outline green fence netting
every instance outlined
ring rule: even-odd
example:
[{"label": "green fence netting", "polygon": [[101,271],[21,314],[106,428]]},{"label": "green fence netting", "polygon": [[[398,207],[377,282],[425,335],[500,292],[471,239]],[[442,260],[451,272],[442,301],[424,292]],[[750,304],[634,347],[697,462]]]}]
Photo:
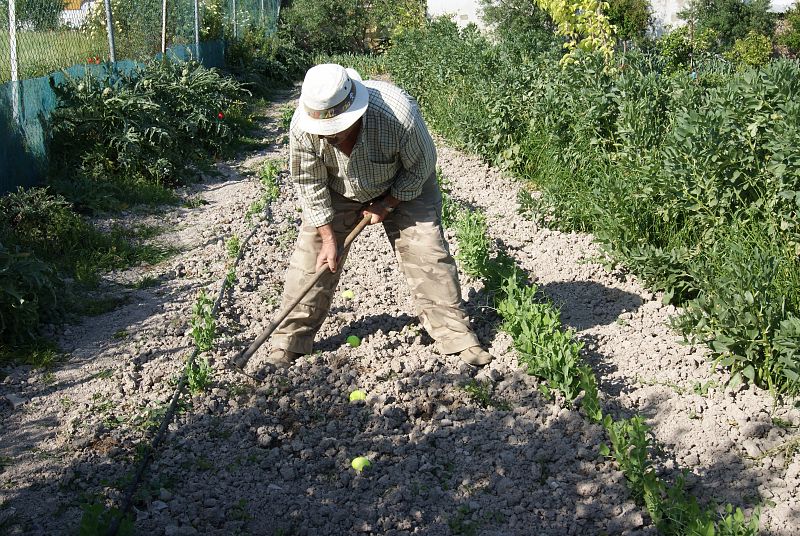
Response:
[{"label": "green fence netting", "polygon": [[[48,79],[63,70],[80,77],[85,70],[101,67],[113,58],[104,0],[0,0],[0,194],[21,186],[30,186],[42,181],[47,163],[46,142],[48,118],[57,104]],[[269,34],[276,31],[280,0],[110,0],[113,29],[113,56],[120,68],[125,60],[142,61],[158,55],[164,50],[181,59],[196,58],[208,67],[224,67],[225,40],[240,35],[246,28],[259,28]]]}]

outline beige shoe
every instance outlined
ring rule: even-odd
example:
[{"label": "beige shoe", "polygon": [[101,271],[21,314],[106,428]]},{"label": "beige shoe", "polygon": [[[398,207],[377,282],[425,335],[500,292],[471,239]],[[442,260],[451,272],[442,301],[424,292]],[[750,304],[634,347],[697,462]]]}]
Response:
[{"label": "beige shoe", "polygon": [[303,354],[279,348],[273,348],[265,360],[266,364],[271,365],[277,369],[289,368],[297,359],[303,355]]},{"label": "beige shoe", "polygon": [[493,358],[493,356],[480,346],[474,346],[461,351],[459,354],[460,359],[466,363],[475,366],[482,366],[488,364]]}]

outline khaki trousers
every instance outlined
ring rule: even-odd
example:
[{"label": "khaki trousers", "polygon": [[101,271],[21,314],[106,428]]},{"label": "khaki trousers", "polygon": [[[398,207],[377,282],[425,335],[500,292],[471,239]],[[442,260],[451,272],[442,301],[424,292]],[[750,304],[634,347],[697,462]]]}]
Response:
[{"label": "khaki trousers", "polygon": [[[436,343],[437,349],[444,354],[456,353],[480,343],[471,329],[462,301],[456,266],[444,237],[441,225],[441,213],[442,199],[436,177],[432,175],[424,186],[422,194],[414,200],[401,202],[384,220],[383,226],[411,292],[417,313],[423,326]],[[342,269],[343,261],[334,273],[327,272],[306,295],[272,335],[272,346],[303,354],[311,354],[315,336],[327,316]],[[317,256],[321,246],[321,239],[315,227],[303,221],[286,276],[282,308],[293,301],[306,281],[314,275]],[[332,223],[340,248],[347,235],[362,218],[362,211],[366,205],[331,192],[335,216]]]}]

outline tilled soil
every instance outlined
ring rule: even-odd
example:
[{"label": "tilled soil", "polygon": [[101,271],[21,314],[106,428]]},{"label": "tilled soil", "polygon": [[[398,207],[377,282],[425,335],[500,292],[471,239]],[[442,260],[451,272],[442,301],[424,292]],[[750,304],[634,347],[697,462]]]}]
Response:
[{"label": "tilled soil", "polygon": [[[10,367],[0,387],[2,428],[0,444],[0,528],[10,534],[75,534],[81,521],[83,503],[118,502],[162,416],[193,346],[189,321],[200,289],[216,297],[230,263],[225,242],[232,236],[245,237],[257,226],[237,269],[236,285],[222,297],[215,348],[207,355],[214,371],[209,389],[187,398],[146,472],[133,504],[136,534],[445,534],[525,535],[536,534],[656,534],[645,511],[630,500],[624,476],[598,452],[606,440],[602,428],[540,394],[537,381],[521,369],[480,282],[461,276],[463,296],[477,332],[496,359],[479,373],[452,356],[438,355],[414,316],[412,303],[381,227],[371,226],[355,241],[338,290],[353,290],[354,299],[338,296],[318,338],[314,354],[261,382],[231,371],[225,363],[264,329],[277,307],[300,216],[288,177],[281,175],[281,196],[264,215],[246,220],[247,209],[261,194],[254,174],[266,159],[287,159],[276,124],[280,103],[275,104],[264,123],[264,150],[218,165],[220,173],[185,192],[208,203],[194,208],[167,208],[159,215],[127,215],[123,221],[158,223],[169,230],[160,239],[182,248],[181,254],[160,265],[113,273],[107,291],[128,298],[118,309],[57,331],[66,358],[52,372]],[[456,201],[486,212],[492,237],[561,309],[563,322],[585,343],[584,355],[597,373],[605,411],[619,418],[641,412],[653,428],[656,464],[667,479],[685,467],[690,491],[705,501],[730,502],[749,511],[761,504],[763,534],[800,534],[800,456],[780,447],[797,440],[800,411],[752,388],[723,388],[726,375],[710,371],[704,349],[687,344],[667,326],[675,312],[623,271],[606,271],[592,237],[540,228],[517,213],[516,192],[520,185],[476,159],[439,143],[440,164]],[[357,455],[369,458],[372,467],[359,474],[349,464]],[[349,402],[349,393],[357,388],[366,392],[366,401]],[[350,334],[361,337],[361,345],[352,349],[345,341]],[[131,286],[148,276],[152,285]],[[256,370],[261,351],[250,365]],[[454,253],[458,245],[448,231]]]}]

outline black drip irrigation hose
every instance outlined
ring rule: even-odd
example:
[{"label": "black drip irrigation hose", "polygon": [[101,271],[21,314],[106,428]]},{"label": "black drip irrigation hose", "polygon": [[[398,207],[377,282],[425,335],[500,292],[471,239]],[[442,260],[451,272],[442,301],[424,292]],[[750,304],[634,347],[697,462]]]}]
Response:
[{"label": "black drip irrigation hose", "polygon": [[[133,499],[140,485],[145,472],[153,454],[164,439],[167,428],[172,421],[180,399],[183,394],[188,378],[188,369],[195,366],[195,359],[200,352],[196,347],[187,360],[185,367],[167,410],[156,434],[140,462],[134,477],[125,493],[118,515],[113,516],[106,536],[116,536],[123,520],[132,506]],[[256,224],[241,245],[236,258],[232,266],[236,268],[243,256],[249,242],[261,226],[272,221],[272,202],[265,206],[266,217]],[[215,318],[227,289],[227,273],[222,279],[219,292],[212,307],[211,314]]]}]

